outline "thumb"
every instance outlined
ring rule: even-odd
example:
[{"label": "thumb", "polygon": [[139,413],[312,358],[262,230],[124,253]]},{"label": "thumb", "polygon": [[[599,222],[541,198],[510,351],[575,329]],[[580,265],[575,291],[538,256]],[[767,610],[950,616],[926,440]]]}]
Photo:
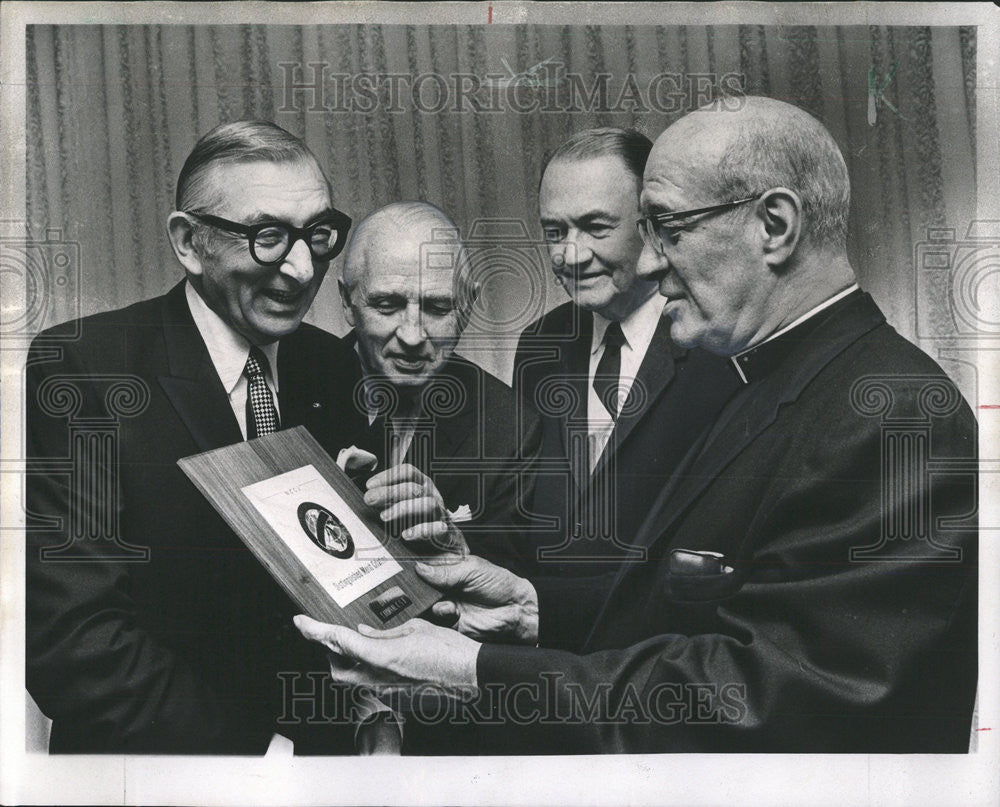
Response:
[{"label": "thumb", "polygon": [[362,636],[375,639],[388,639],[397,638],[411,634],[417,628],[412,619],[401,625],[391,628],[383,630],[377,629],[365,624],[359,624],[358,631]]},{"label": "thumb", "polygon": [[304,615],[298,615],[293,618],[295,626],[305,638],[322,644],[335,653],[355,658],[357,654],[356,644],[354,632],[344,627],[321,622]]},{"label": "thumb", "polygon": [[432,564],[419,561],[415,566],[418,575],[433,586],[440,589],[459,587],[468,582],[473,571],[472,555],[462,558],[452,555],[448,559],[442,558]]}]

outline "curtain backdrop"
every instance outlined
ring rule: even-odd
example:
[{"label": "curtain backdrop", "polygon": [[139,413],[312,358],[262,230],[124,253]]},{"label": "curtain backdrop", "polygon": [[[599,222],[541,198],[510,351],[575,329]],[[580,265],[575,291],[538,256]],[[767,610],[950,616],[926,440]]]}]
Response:
[{"label": "curtain backdrop", "polygon": [[[845,153],[853,184],[850,252],[863,287],[871,291],[896,327],[938,357],[940,342],[925,339],[955,331],[947,289],[923,279],[914,253],[930,226],[954,226],[960,240],[975,215],[975,28],[760,26],[315,26],[29,26],[27,36],[27,212],[28,231],[39,240],[52,228],[81,245],[81,276],[45,312],[47,324],[161,294],[181,276],[164,234],[177,173],[198,136],[220,122],[250,117],[268,118],[304,138],[329,171],[337,205],[357,219],[394,199],[426,199],[448,210],[468,237],[492,233],[484,219],[519,219],[528,230],[526,256],[503,268],[503,252],[490,251],[497,271],[487,273],[479,332],[520,327],[528,314],[563,301],[537,251],[537,181],[542,157],[575,130],[598,125],[634,125],[653,137],[698,100],[698,88],[707,82],[717,90],[725,74],[739,74],[747,93],[766,94],[802,105],[825,122]],[[534,78],[558,68],[550,85],[520,87],[518,99],[547,98],[549,110],[524,114],[512,109],[471,113],[458,96],[436,110],[437,79],[422,79],[425,104],[414,104],[407,88],[422,74],[502,85],[508,64],[516,74],[548,60]],[[397,105],[380,89],[373,109],[344,109],[335,76],[398,75],[405,88]],[[345,330],[332,277],[320,293],[309,320],[339,334]],[[509,375],[511,342],[498,339],[473,357],[502,377]],[[648,87],[660,74],[679,74],[682,81],[656,85],[674,99],[651,105]],[[874,125],[869,122],[869,68],[884,92]],[[573,83],[588,91],[606,81],[607,96],[572,105]],[[970,396],[975,377],[965,364],[943,363]],[[631,81],[639,103],[615,103]],[[288,83],[315,84],[320,79],[324,87],[289,91]],[[353,101],[366,100],[355,84]],[[465,341],[470,352],[483,342]]]}]

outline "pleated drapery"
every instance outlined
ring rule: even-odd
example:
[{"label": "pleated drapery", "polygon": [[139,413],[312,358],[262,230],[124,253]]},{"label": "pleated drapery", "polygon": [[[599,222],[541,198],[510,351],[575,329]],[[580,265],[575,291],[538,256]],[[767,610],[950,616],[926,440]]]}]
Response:
[{"label": "pleated drapery", "polygon": [[[735,74],[747,93],[766,94],[801,105],[824,121],[845,153],[853,183],[850,252],[863,287],[871,291],[896,327],[910,339],[925,336],[918,316],[946,330],[952,317],[947,297],[923,282],[914,255],[929,227],[954,227],[959,240],[975,216],[975,29],[962,27],[776,26],[408,26],[386,25],[270,26],[29,26],[27,29],[27,224],[36,239],[53,229],[81,246],[80,300],[56,299],[45,324],[122,305],[166,291],[181,275],[166,238],[165,220],[172,208],[175,177],[197,137],[221,121],[252,117],[270,119],[304,138],[330,173],[337,206],[357,219],[394,199],[426,199],[448,210],[467,236],[485,234],[484,218],[520,221],[537,247],[537,182],[543,156],[574,131],[596,125],[636,126],[653,137],[698,101],[698,88]],[[525,71],[544,62],[533,76],[556,75],[549,88],[521,87],[517,98],[548,97],[550,109],[523,114],[511,109],[473,112],[453,91],[444,109],[433,108],[435,91],[465,75],[471,83]],[[542,259],[527,257],[519,271],[535,274],[529,283],[515,272],[498,272],[485,286],[479,330],[489,332],[488,320],[512,329],[539,288],[547,308],[564,299]],[[354,84],[354,110],[336,93],[338,76],[394,76],[402,89],[394,106],[383,86],[372,109],[360,109],[366,98]],[[335,332],[344,331],[335,284],[327,281],[308,319]],[[675,109],[649,103],[649,86],[663,73],[677,76]],[[476,351],[476,359],[502,376],[509,372],[511,343],[497,340],[494,350]],[[604,81],[608,95],[572,105],[574,91],[600,89]],[[874,125],[869,120],[869,71],[880,93]],[[414,103],[409,87],[422,75],[423,105]],[[631,81],[635,101],[616,104]],[[321,91],[307,88],[319,75],[327,78]],[[481,85],[477,98],[492,98]]]}]

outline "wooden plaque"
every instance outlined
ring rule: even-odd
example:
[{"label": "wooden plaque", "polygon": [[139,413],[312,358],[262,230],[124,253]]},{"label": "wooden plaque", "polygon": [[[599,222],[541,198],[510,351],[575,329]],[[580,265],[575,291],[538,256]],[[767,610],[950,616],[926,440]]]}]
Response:
[{"label": "wooden plaque", "polygon": [[310,617],[355,628],[360,622],[380,628],[396,626],[420,614],[441,597],[439,593],[417,576],[411,565],[419,558],[398,538],[389,534],[357,488],[303,426],[297,427],[178,460],[180,467],[290,596]]}]

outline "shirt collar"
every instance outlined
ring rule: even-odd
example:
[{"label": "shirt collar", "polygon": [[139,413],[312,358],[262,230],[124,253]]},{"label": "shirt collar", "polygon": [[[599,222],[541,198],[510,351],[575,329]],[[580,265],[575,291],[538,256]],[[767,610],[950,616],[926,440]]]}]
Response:
[{"label": "shirt collar", "polygon": [[[626,344],[633,350],[639,349],[650,342],[661,318],[666,299],[657,293],[655,293],[620,322]],[[603,343],[605,334],[612,321],[594,311],[591,354],[596,353]]]},{"label": "shirt collar", "polygon": [[821,312],[828,309],[859,290],[858,284],[854,283],[808,311],[761,342],[730,357],[730,361],[744,385],[766,374],[775,367],[799,344],[809,336],[819,322],[816,318]]},{"label": "shirt collar", "polygon": [[[241,380],[250,350],[250,342],[220,318],[205,302],[199,293],[187,281],[185,291],[188,305],[193,319],[208,350],[210,358],[227,394],[231,394]],[[278,348],[278,341],[259,347],[269,362],[266,375],[268,382],[276,394],[279,389],[276,373]]]}]

